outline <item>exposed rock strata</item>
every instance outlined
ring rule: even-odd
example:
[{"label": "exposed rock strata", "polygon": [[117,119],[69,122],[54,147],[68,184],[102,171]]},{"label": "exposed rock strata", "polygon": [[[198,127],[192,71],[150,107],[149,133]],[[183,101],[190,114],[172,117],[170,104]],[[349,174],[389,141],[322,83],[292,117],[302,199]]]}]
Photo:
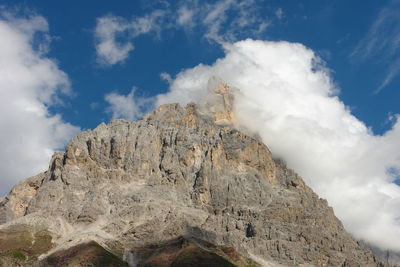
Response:
[{"label": "exposed rock strata", "polygon": [[[181,237],[192,238],[219,246],[230,247],[244,256],[265,265],[302,266],[381,266],[370,252],[362,247],[347,233],[325,200],[319,198],[294,171],[289,169],[280,161],[274,160],[268,148],[257,140],[236,130],[229,123],[233,117],[224,113],[225,109],[209,116],[198,112],[195,105],[190,104],[184,108],[175,103],[160,107],[139,121],[114,120],[109,124],[101,124],[96,129],[83,132],[71,141],[64,152],[58,152],[52,158],[48,171],[26,180],[16,186],[0,205],[0,241],[11,227],[22,225],[36,229],[43,228],[52,236],[47,250],[29,254],[23,246],[16,247],[29,259],[20,260],[19,264],[48,261],[47,256],[93,240],[120,258],[134,255],[141,248],[174,240]],[[0,263],[9,264],[9,251],[2,247],[3,252]],[[225,122],[216,124],[215,120]]]}]

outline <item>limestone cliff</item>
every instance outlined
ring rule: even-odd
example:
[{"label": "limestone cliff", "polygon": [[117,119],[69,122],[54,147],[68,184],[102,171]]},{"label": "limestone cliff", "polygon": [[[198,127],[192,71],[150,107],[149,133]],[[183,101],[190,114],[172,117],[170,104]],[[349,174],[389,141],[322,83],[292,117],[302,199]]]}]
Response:
[{"label": "limestone cliff", "polygon": [[[204,263],[230,266],[382,266],[369,251],[360,246],[345,230],[325,200],[319,198],[294,171],[289,169],[280,160],[275,160],[266,146],[256,139],[233,128],[232,99],[226,93],[229,88],[221,87],[218,93],[224,104],[224,109],[199,109],[192,103],[183,108],[177,104],[164,105],[135,122],[116,120],[80,134],[69,143],[65,151],[54,154],[47,171],[21,182],[0,202],[0,264],[9,265],[65,266],[72,261],[75,265],[96,264],[105,261],[114,266],[123,266],[127,262],[132,266],[183,266]],[[91,255],[86,257],[82,251],[86,251]]]}]

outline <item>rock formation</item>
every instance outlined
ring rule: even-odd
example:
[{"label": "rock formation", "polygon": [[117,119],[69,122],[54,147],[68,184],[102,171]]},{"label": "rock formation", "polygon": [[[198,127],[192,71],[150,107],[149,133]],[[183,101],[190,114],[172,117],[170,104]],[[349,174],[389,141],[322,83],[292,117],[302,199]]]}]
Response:
[{"label": "rock formation", "polygon": [[180,266],[272,266],[382,266],[369,251],[360,246],[345,230],[326,201],[318,197],[293,170],[288,169],[282,161],[276,160],[266,146],[256,139],[235,129],[232,123],[234,117],[229,87],[222,85],[216,92],[224,107],[205,108],[190,104],[185,107],[174,104],[163,105],[138,121],[115,120],[108,124],[101,124],[93,130],[82,132],[69,143],[65,151],[55,153],[47,171],[20,182],[0,203],[0,265],[9,266],[18,265],[54,266],[81,265],[106,263],[111,266]]},{"label": "rock formation", "polygon": [[371,250],[376,257],[382,262],[385,263],[395,266],[399,266],[400,264],[400,252],[398,252],[391,250],[383,250],[378,247],[372,245],[361,241],[360,243],[365,247]]}]

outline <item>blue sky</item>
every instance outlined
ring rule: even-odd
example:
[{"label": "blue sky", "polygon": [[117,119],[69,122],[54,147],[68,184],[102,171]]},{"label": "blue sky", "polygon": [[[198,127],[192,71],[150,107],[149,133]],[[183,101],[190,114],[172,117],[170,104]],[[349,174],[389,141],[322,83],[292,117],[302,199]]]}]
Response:
[{"label": "blue sky", "polygon": [[[135,48],[124,62],[113,66],[102,66],[97,63],[93,35],[96,25],[96,19],[106,15],[114,15],[129,19],[142,17],[156,9],[164,9],[167,5],[161,1],[120,1],[116,4],[108,1],[96,1],[95,5],[90,1],[49,1],[3,1],[3,5],[10,9],[21,9],[17,14],[23,14],[26,9],[44,17],[49,22],[49,34],[53,37],[48,55],[57,60],[61,69],[67,73],[71,81],[75,97],[64,99],[66,107],[53,107],[67,121],[84,128],[92,128],[102,121],[110,120],[110,116],[104,113],[105,106],[104,95],[112,91],[127,93],[135,86],[139,95],[153,95],[167,90],[167,84],[158,77],[161,72],[167,72],[173,76],[183,69],[192,67],[200,63],[211,63],[223,54],[221,47],[213,41],[207,40],[204,36],[204,29],[197,27],[189,33],[180,28],[162,29],[159,37],[156,33],[143,34],[134,39]],[[390,71],[391,64],[395,64],[396,55],[386,55],[386,48],[363,59],[363,55],[353,55],[358,46],[367,35],[382,9],[390,5],[390,1],[255,1],[260,19],[270,25],[259,35],[240,33],[235,36],[237,40],[249,37],[266,40],[284,40],[301,43],[312,49],[325,61],[341,91],[340,97],[352,110],[354,114],[379,134],[390,128],[387,116],[400,112],[399,98],[400,100],[399,79],[397,73],[393,78],[379,93],[375,93]],[[177,4],[168,4],[172,13],[177,10]],[[98,103],[96,110],[90,107],[89,103]],[[400,27],[388,21],[388,27]],[[282,13],[281,18],[276,15],[279,9]]]},{"label": "blue sky", "polygon": [[241,90],[235,101],[238,125],[258,134],[277,157],[284,158],[320,196],[326,198],[346,227],[354,236],[381,247],[399,250],[400,228],[400,148],[400,37],[400,0],[376,1],[266,1],[262,0],[174,1],[80,1],[22,1],[2,0],[0,12],[0,175],[0,196],[6,194],[16,182],[46,169],[54,150],[62,149],[74,135],[115,118],[136,119],[157,105],[170,102],[186,103],[190,101],[201,102],[207,95],[209,77],[217,76]]}]

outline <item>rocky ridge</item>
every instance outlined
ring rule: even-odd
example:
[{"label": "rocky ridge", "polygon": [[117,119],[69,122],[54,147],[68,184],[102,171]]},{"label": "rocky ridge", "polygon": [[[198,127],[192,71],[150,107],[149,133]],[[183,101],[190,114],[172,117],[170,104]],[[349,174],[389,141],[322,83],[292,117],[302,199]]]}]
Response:
[{"label": "rocky ridge", "polygon": [[[234,125],[233,98],[226,84],[219,84],[215,90],[216,95],[205,106],[169,104],[161,106],[138,121],[116,120],[80,134],[69,143],[65,151],[55,153],[47,171],[22,181],[0,203],[0,265],[67,266],[69,261],[79,265],[96,264],[105,260],[112,266],[183,266],[194,259],[209,266],[218,262],[222,266],[385,266],[346,232],[326,201],[318,197],[293,170],[288,169],[282,161],[275,159],[267,147],[258,140],[236,129]],[[94,254],[86,259],[77,252],[82,248]]]}]

